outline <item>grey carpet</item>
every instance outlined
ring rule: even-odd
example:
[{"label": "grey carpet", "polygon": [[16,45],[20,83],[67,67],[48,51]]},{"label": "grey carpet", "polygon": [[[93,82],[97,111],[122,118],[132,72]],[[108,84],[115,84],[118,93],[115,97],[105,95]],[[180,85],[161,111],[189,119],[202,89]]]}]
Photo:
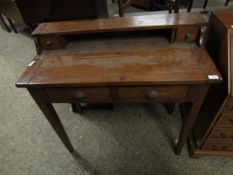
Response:
[{"label": "grey carpet", "polygon": [[70,105],[66,104],[55,105],[57,111],[77,152],[74,157],[67,151],[47,121],[25,89],[17,89],[14,84],[19,76],[23,71],[35,54],[35,48],[32,39],[21,34],[7,33],[0,28],[0,74],[1,78],[0,89],[0,175],[40,175],[44,174],[53,175],[70,175],[74,174],[79,175],[93,174],[108,175],[148,175],[152,174],[167,175],[218,175],[222,174],[227,175],[232,175],[233,169],[233,159],[220,157],[206,157],[198,160],[190,159],[187,150],[186,146],[179,157],[174,154],[173,149],[174,141],[177,137],[181,122],[179,112],[177,107],[174,116],[167,115],[165,111],[161,105],[114,105],[114,111],[100,110],[102,111],[88,111],[81,115],[74,114],[70,110]]}]

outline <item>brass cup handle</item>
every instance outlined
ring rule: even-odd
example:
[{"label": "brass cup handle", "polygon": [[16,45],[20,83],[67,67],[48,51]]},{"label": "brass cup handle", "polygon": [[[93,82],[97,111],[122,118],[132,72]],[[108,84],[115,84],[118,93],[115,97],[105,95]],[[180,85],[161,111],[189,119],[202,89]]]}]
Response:
[{"label": "brass cup handle", "polygon": [[81,92],[77,92],[76,94],[75,92],[74,99],[79,100],[81,100],[85,98],[86,97],[85,93]]},{"label": "brass cup handle", "polygon": [[226,151],[227,150],[227,146],[223,146],[221,149],[222,151]]},{"label": "brass cup handle", "polygon": [[226,138],[226,134],[224,133],[220,133],[221,138],[225,139]]},{"label": "brass cup handle", "polygon": [[212,145],[212,150],[216,151],[217,150],[217,146],[216,145]]},{"label": "brass cup handle", "polygon": [[154,99],[158,97],[159,97],[159,92],[155,91],[151,90],[153,91],[149,91],[145,93],[146,98],[149,99]]}]

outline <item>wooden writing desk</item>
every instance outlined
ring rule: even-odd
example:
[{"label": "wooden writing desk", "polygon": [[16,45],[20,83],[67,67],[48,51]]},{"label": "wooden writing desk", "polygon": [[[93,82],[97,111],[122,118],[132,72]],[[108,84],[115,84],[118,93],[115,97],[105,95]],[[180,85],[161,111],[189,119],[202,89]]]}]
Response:
[{"label": "wooden writing desk", "polygon": [[[220,82],[222,78],[204,48],[199,47],[194,43],[186,43],[188,42],[170,44],[166,38],[160,37],[153,35],[136,33],[136,36],[132,34],[127,37],[120,32],[116,38],[112,33],[108,34],[94,36],[87,35],[86,37],[76,36],[77,40],[73,41],[71,34],[87,33],[91,30],[90,34],[94,32],[93,26],[102,23],[102,25],[96,31],[101,32],[106,31],[106,27],[105,23],[112,23],[108,26],[108,31],[116,31],[135,30],[146,30],[146,26],[150,26],[150,29],[165,28],[171,29],[181,27],[183,28],[193,26],[199,28],[206,24],[188,20],[186,26],[186,20],[195,17],[189,16],[172,16],[168,19],[167,16],[160,20],[160,24],[154,21],[150,24],[148,22],[150,18],[155,19],[155,16],[143,17],[138,17],[142,23],[134,23],[136,17],[129,17],[105,20],[94,20],[77,22],[52,23],[40,25],[35,31],[37,48],[40,52],[35,58],[33,62],[29,64],[26,70],[16,84],[19,87],[26,87],[62,141],[71,153],[73,148],[53,107],[52,103],[132,103],[188,103],[192,104],[189,112],[184,121],[180,134],[176,149],[176,154],[179,154],[192,129],[195,120],[206,94],[208,91],[210,84]],[[62,45],[66,49],[59,49],[51,46],[57,46],[65,40],[70,45]],[[118,23],[123,21],[128,22],[127,27],[120,28]],[[173,22],[168,20],[173,18]],[[141,25],[145,21],[145,26]],[[85,23],[85,27],[80,25]],[[52,42],[50,38],[55,38]],[[170,30],[171,33],[175,31]]]}]

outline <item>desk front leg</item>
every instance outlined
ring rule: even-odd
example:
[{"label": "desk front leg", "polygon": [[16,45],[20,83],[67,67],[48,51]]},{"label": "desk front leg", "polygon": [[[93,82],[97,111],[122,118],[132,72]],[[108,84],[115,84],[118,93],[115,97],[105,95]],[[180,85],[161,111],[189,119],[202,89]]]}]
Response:
[{"label": "desk front leg", "polygon": [[57,134],[60,138],[63,143],[69,151],[71,153],[74,151],[73,147],[68,137],[60,120],[52,104],[48,102],[47,96],[43,89],[37,88],[29,88],[28,90],[35,101],[41,110],[44,114],[51,125]]},{"label": "desk front leg", "polygon": [[189,94],[189,98],[192,102],[192,106],[188,115],[189,116],[185,116],[181,131],[179,136],[178,141],[175,152],[176,152],[177,155],[179,155],[192,130],[194,125],[200,109],[208,92],[210,86],[208,85],[192,85]]}]

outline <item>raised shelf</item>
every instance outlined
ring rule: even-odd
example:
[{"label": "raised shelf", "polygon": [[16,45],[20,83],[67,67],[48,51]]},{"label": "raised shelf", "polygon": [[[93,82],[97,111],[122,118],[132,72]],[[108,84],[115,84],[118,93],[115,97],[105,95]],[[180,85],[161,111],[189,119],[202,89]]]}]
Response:
[{"label": "raised shelf", "polygon": [[38,26],[32,34],[33,36],[42,35],[61,35],[82,34],[97,33],[110,32],[125,31],[144,30],[148,30],[161,29],[191,26],[200,26],[207,25],[207,19],[201,13],[193,12],[195,13],[162,14],[139,16],[118,17],[103,19],[98,19],[84,20],[74,21],[58,22],[42,23]]}]

